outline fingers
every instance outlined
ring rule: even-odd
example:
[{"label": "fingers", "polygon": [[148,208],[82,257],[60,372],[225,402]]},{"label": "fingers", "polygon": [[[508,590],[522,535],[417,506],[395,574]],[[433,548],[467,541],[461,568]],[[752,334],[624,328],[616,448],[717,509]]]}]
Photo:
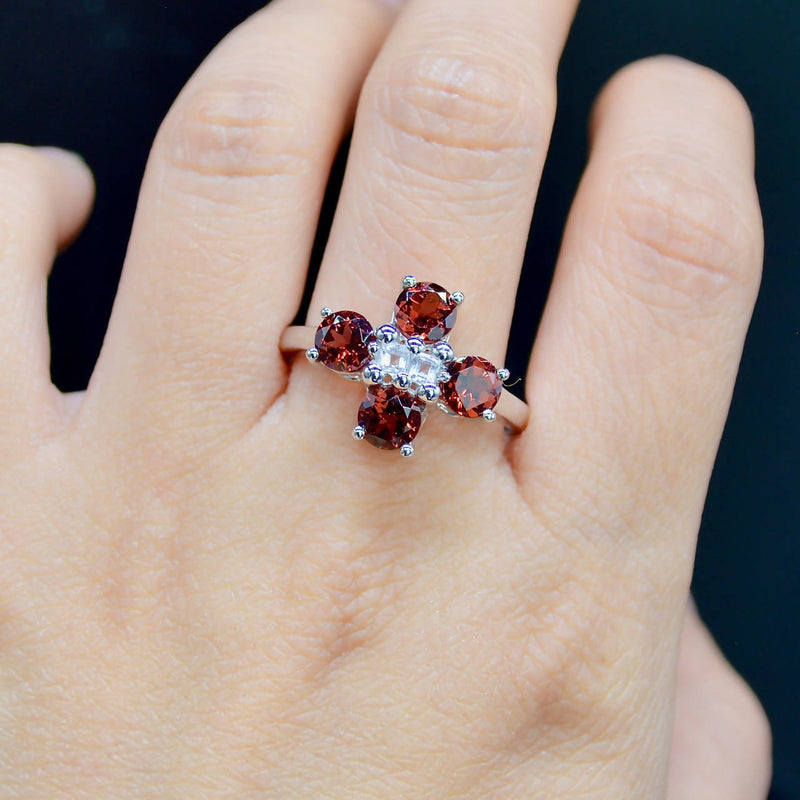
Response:
[{"label": "fingers", "polygon": [[79,157],[55,148],[32,149],[13,145],[1,145],[0,150],[0,349],[3,367],[0,371],[0,416],[17,430],[26,423],[37,425],[45,424],[44,407],[55,408],[59,395],[51,383],[49,369],[49,340],[46,315],[47,276],[57,251],[71,240],[84,224],[92,203],[94,190],[91,174]]},{"label": "fingers", "polygon": [[457,351],[483,355],[501,366],[534,199],[554,117],[556,68],[576,3],[559,0],[438,0],[429,3],[422,0],[408,4],[370,73],[360,101],[348,166],[337,213],[315,290],[312,311],[321,305],[361,311],[376,325],[388,321],[404,275],[409,274],[466,294],[453,340]]},{"label": "fingers", "polygon": [[206,61],[181,94],[158,134],[146,173],[129,251],[107,341],[84,410],[100,404],[130,418],[140,415],[147,429],[161,421],[159,432],[193,437],[198,429],[221,432],[246,428],[261,415],[284,381],[284,367],[277,346],[280,331],[293,319],[299,302],[330,165],[349,120],[363,76],[393,17],[388,8],[375,0],[277,0],[230,35]]},{"label": "fingers", "polygon": [[768,794],[771,768],[771,740],[768,721],[758,701],[750,689],[729,665],[692,606],[687,612],[682,639],[678,672],[675,722],[669,780],[669,800],[763,800]]},{"label": "fingers", "polygon": [[709,476],[727,411],[745,335],[759,284],[763,236],[753,174],[753,136],[750,115],[740,95],[726,80],[704,68],[673,58],[655,58],[624,69],[603,92],[594,114],[590,163],[574,203],[551,293],[530,364],[527,395],[532,409],[531,423],[518,448],[518,467],[531,502],[560,518],[567,509],[581,531],[611,531],[610,545],[626,532],[679,556],[675,571],[658,564],[658,581],[677,580],[685,588]]}]

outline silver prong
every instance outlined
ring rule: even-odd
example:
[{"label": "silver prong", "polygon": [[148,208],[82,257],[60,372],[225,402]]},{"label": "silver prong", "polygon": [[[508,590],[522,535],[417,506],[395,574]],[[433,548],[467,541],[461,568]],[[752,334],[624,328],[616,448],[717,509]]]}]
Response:
[{"label": "silver prong", "polygon": [[414,453],[414,449],[413,445],[409,444],[403,444],[400,449],[401,455],[406,458],[411,457]]},{"label": "silver prong", "polygon": [[398,373],[394,380],[394,384],[397,388],[404,389],[409,388],[410,384],[410,379],[408,374],[404,373]]},{"label": "silver prong", "polygon": [[496,420],[497,416],[494,410],[490,409],[487,409],[482,412],[482,418],[488,422],[493,422]]},{"label": "silver prong", "polygon": [[373,356],[378,352],[379,347],[377,342],[373,340],[369,342],[368,347],[368,352]]},{"label": "silver prong", "polygon": [[353,431],[353,437],[359,441],[364,439],[366,434],[366,428],[361,425],[357,425]]},{"label": "silver prong", "polygon": [[434,351],[443,363],[448,363],[454,360],[454,352],[452,347],[446,342],[439,342],[434,345]]},{"label": "silver prong", "polygon": [[464,300],[464,295],[461,291],[456,291],[451,293],[451,299],[456,305],[460,305]]},{"label": "silver prong", "polygon": [[375,333],[378,341],[382,343],[390,343],[396,340],[398,336],[398,330],[392,325],[387,324],[379,327]]},{"label": "silver prong", "polygon": [[318,348],[313,347],[306,350],[306,356],[307,360],[311,363],[315,363],[319,358],[320,354]]},{"label": "silver prong", "polygon": [[370,384],[378,384],[382,382],[384,375],[383,371],[379,365],[375,363],[371,363],[366,367],[365,367],[362,373],[363,379]]},{"label": "silver prong", "polygon": [[510,376],[510,372],[507,368],[502,368],[497,370],[497,375],[501,382],[505,382],[509,380]]},{"label": "silver prong", "polygon": [[434,402],[438,401],[441,395],[441,391],[439,386],[434,384],[425,384],[419,391],[419,396],[429,402]]},{"label": "silver prong", "polygon": [[334,312],[328,307],[323,307],[320,312],[322,318],[324,318],[332,314]]},{"label": "silver prong", "polygon": [[414,288],[417,284],[416,278],[412,275],[408,275],[403,278],[402,284],[404,288]]},{"label": "silver prong", "polygon": [[411,337],[407,339],[406,344],[408,348],[413,354],[417,354],[421,352],[424,348],[425,344],[421,338],[417,337]]}]

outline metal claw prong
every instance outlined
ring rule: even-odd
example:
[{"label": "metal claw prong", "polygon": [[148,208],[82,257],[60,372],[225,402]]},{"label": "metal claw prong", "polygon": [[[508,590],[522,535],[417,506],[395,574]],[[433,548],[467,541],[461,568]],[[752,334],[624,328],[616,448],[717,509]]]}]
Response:
[{"label": "metal claw prong", "polygon": [[482,418],[488,422],[493,422],[496,420],[497,416],[496,412],[491,409],[487,409],[482,412]]},{"label": "metal claw prong", "polygon": [[419,396],[428,402],[434,402],[438,401],[441,395],[441,390],[439,386],[434,384],[426,384],[419,389]]},{"label": "metal claw prong", "polygon": [[357,425],[353,431],[353,436],[355,439],[360,441],[364,439],[366,434],[366,428],[361,425]]},{"label": "metal claw prong", "polygon": [[418,337],[411,337],[407,339],[406,344],[409,350],[414,354],[419,354],[424,349],[425,345],[424,341]]},{"label": "metal claw prong", "polygon": [[401,455],[406,458],[413,456],[414,452],[414,447],[410,444],[403,444],[400,449]]},{"label": "metal claw prong", "polygon": [[451,299],[456,305],[460,305],[464,300],[464,294],[460,291],[456,291],[451,293]]},{"label": "metal claw prong", "polygon": [[371,363],[363,369],[362,375],[365,381],[370,384],[379,384],[383,381],[384,375],[382,368],[377,363]]},{"label": "metal claw prong", "polygon": [[408,374],[404,373],[398,373],[394,380],[395,387],[402,389],[408,389],[410,385],[410,378]]},{"label": "metal claw prong", "polygon": [[306,352],[306,358],[310,363],[314,363],[318,361],[320,355],[319,350],[315,347],[311,347]]},{"label": "metal claw prong", "polygon": [[434,351],[441,361],[446,364],[454,360],[455,355],[452,346],[445,342],[439,342],[434,345]]},{"label": "metal claw prong", "polygon": [[368,351],[373,357],[378,352],[379,346],[377,342],[373,340],[369,342],[368,347]]},{"label": "metal claw prong", "polygon": [[388,344],[394,342],[398,336],[398,331],[393,325],[387,324],[379,327],[375,333],[376,337],[379,342]]},{"label": "metal claw prong", "polygon": [[497,375],[501,382],[505,382],[509,380],[510,376],[510,371],[505,368],[501,368],[497,370]]},{"label": "metal claw prong", "polygon": [[324,318],[331,315],[334,312],[328,307],[323,307],[320,312],[320,313],[323,319]]},{"label": "metal claw prong", "polygon": [[416,278],[412,275],[408,275],[403,278],[402,284],[404,288],[414,288],[417,284]]}]

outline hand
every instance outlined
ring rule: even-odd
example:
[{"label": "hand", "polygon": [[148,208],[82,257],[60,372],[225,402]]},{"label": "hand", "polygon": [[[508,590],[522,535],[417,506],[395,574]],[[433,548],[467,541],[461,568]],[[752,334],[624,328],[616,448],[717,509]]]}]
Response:
[{"label": "hand", "polygon": [[155,140],[107,340],[86,394],[62,397],[49,382],[45,305],[46,272],[55,252],[81,228],[92,199],[90,175],[72,156],[8,146],[0,151],[0,471],[0,798],[437,798],[641,798],[754,800],[766,796],[770,739],[762,710],[686,605],[701,510],[759,280],[762,232],[754,183],[751,120],[742,98],[722,77],[677,59],[655,58],[623,70],[602,93],[591,123],[591,159],[575,203],[527,378],[530,424],[507,442],[500,427],[430,415],[411,462],[349,440],[360,391],[299,359],[287,368],[277,342],[296,312],[331,161],[360,95],[348,170],[311,307],[351,308],[384,322],[406,272],[464,291],[455,348],[502,363],[532,207],[554,113],[556,66],[575,6],[574,0],[417,0],[395,15],[376,0],[278,0],[225,39],[186,87]]}]

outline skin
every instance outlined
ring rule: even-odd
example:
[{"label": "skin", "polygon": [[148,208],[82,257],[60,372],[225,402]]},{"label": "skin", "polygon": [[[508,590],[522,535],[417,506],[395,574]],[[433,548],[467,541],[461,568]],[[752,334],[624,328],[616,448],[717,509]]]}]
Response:
[{"label": "skin", "polygon": [[743,98],[725,79],[699,66],[664,56],[634,64],[612,78],[591,117],[591,156],[573,208],[524,388],[532,413],[526,432],[507,441],[500,426],[431,417],[409,462],[348,439],[360,391],[300,359],[288,366],[276,344],[297,311],[330,162],[357,109],[347,175],[311,307],[354,308],[376,322],[387,319],[402,276],[410,273],[466,293],[453,346],[502,364],[527,231],[554,115],[556,67],[575,7],[569,0],[413,0],[401,9],[371,0],[277,0],[230,35],[200,68],[172,108],[154,143],[107,339],[86,393],[62,397],[49,382],[45,290],[52,257],[81,229],[92,203],[92,178],[79,160],[63,152],[3,146],[0,162],[0,797],[10,798],[481,798],[751,800],[765,797],[770,773],[769,728],[757,700],[725,661],[687,601],[699,519],[759,281],[763,235],[753,176],[753,127]]}]

